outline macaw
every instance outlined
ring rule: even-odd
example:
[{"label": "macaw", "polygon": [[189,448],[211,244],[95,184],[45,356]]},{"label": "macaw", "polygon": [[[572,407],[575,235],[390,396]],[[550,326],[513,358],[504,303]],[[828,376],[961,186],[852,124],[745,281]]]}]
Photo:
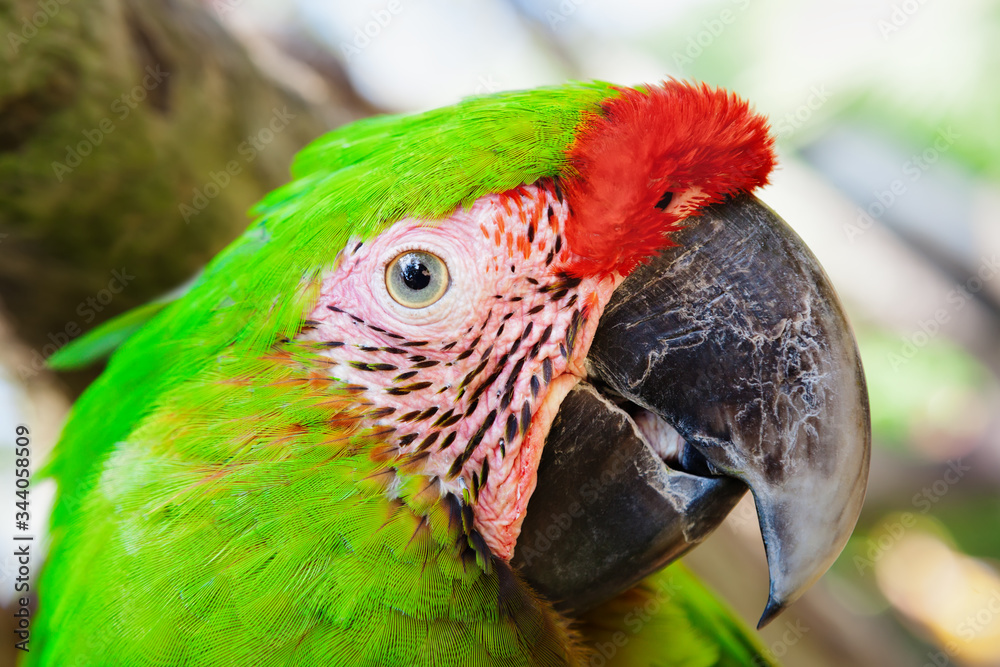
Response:
[{"label": "macaw", "polygon": [[293,167],[293,180],[264,199],[247,231],[214,259],[181,297],[162,301],[62,350],[51,363],[71,367],[111,338],[117,346],[106,370],[75,405],[49,467],[59,486],[31,665],[769,665],[758,642],[682,568],[661,568],[710,534],[749,487],[757,505],[772,580],[763,624],[812,585],[841,551],[859,514],[868,471],[869,424],[863,375],[850,329],[828,280],[798,237],[750,192],[766,183],[775,160],[767,122],[734,94],[702,84],[669,81],[631,88],[596,82],[482,96],[421,114],[370,118],[331,132],[301,151]]}]

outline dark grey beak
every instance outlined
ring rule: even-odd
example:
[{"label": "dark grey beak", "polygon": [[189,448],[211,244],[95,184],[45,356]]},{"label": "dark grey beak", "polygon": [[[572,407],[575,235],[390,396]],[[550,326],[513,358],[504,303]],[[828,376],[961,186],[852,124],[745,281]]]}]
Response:
[{"label": "dark grey beak", "polygon": [[770,596],[759,625],[763,626],[815,582],[838,556],[854,528],[863,501],[869,466],[870,421],[864,377],[854,339],[836,295],[813,254],[776,214],[752,196],[742,196],[712,207],[674,238],[677,244],[635,271],[620,285],[602,317],[588,357],[591,384],[581,383],[564,401],[550,431],[513,562],[531,584],[565,610],[580,611],[616,595],[693,547],[718,526],[747,488],[754,494],[770,570]]}]

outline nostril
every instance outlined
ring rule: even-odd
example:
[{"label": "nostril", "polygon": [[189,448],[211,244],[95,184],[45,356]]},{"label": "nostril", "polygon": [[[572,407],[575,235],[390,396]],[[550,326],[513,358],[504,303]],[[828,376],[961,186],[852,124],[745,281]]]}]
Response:
[{"label": "nostril", "polygon": [[669,190],[664,193],[656,204],[655,207],[661,210],[665,210],[669,206],[672,201],[675,192]]}]

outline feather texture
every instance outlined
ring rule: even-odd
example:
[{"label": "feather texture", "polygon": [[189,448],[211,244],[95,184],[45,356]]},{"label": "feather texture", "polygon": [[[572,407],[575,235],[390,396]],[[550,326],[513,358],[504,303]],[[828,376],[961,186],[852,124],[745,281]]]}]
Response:
[{"label": "feather texture", "polygon": [[565,664],[571,637],[550,611],[513,580],[505,564],[478,561],[446,505],[411,506],[384,493],[384,476],[393,477],[390,458],[373,457],[385,434],[360,426],[366,408],[324,372],[315,352],[290,343],[316,300],[321,272],[331,269],[349,237],[366,239],[405,216],[440,217],[487,194],[559,174],[583,111],[595,111],[611,91],[607,84],[574,84],[558,88],[501,94],[414,116],[375,118],[330,133],[303,151],[293,168],[295,180],[263,201],[255,224],[212,262],[184,297],[168,305],[115,352],[107,370],[77,403],[49,469],[60,485],[52,522],[52,555],[41,586],[47,612],[40,621],[41,665],[89,657],[97,665],[325,664],[322,655],[359,655],[358,664],[485,664]]},{"label": "feather texture", "polygon": [[[419,115],[372,118],[332,132],[305,148],[293,166],[294,180],[262,201],[250,228],[211,263],[183,296],[112,323],[61,354],[73,363],[124,340],[102,375],[75,406],[48,471],[59,483],[49,564],[42,581],[42,614],[31,664],[198,665],[575,665],[591,655],[578,634],[486,547],[466,503],[412,463],[415,435],[404,443],[380,417],[388,413],[335,371],[328,344],[301,334],[318,323],[307,319],[319,301],[324,278],[336,269],[349,238],[363,243],[406,217],[437,222],[491,194],[510,193],[499,201],[551,194],[567,222],[567,249],[557,232],[544,260],[555,282],[536,287],[546,302],[576,302],[581,280],[565,273],[622,274],[667,242],[665,235],[695,204],[762,183],[770,167],[770,146],[744,102],[714,91],[669,81],[660,88],[629,91],[598,82],[496,94]],[[682,126],[643,138],[643,123],[665,123],[681,99],[689,126],[697,113],[719,115],[715,131],[726,136],[729,159],[745,158],[728,176],[691,183],[682,159],[668,185],[690,189],[676,203],[660,206],[662,183],[649,185],[649,169],[665,168],[663,142],[679,141],[688,159],[715,165],[697,147],[690,148]],[[536,353],[525,324],[520,362],[513,361],[519,338],[489,378],[514,377]],[[581,313],[558,341],[547,341],[553,327],[538,327],[534,334],[569,358],[584,318]],[[517,237],[526,260],[543,212],[553,221],[553,206],[538,206],[518,217],[531,230]],[[531,414],[527,400],[516,414],[485,417],[489,427],[526,432]],[[633,239],[614,223],[598,229],[609,211],[642,227]],[[574,307],[599,318],[597,293],[591,292]],[[482,232],[510,250],[514,235]],[[473,497],[487,484],[485,468],[473,478]],[[630,163],[644,154],[654,165],[634,173]],[[644,182],[637,191],[614,185],[622,177]],[[494,347],[490,343],[475,373],[484,371]],[[629,145],[619,157],[612,144],[617,140]],[[476,414],[477,394],[463,416]],[[538,370],[548,384],[552,364]],[[399,354],[383,345],[368,352]],[[384,370],[365,363],[361,372]]]}]

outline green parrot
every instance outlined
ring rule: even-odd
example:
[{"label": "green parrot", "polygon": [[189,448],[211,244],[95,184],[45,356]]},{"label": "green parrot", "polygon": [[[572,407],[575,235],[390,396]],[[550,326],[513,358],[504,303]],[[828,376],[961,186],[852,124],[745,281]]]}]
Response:
[{"label": "green parrot", "polygon": [[869,426],[864,381],[850,328],[822,270],[790,228],[749,193],[766,182],[775,160],[767,122],[726,90],[672,80],[633,89],[595,82],[478,97],[423,114],[370,118],[327,134],[299,153],[290,183],[264,198],[249,229],[209,264],[187,292],[105,326],[54,356],[52,364],[68,368],[119,342],[105,372],[76,403],[49,467],[59,488],[29,665],[771,665],[756,639],[682,567],[661,568],[711,533],[749,487],[755,496],[772,578],[763,624],[812,585],[840,552],[859,514],[868,470]]}]

